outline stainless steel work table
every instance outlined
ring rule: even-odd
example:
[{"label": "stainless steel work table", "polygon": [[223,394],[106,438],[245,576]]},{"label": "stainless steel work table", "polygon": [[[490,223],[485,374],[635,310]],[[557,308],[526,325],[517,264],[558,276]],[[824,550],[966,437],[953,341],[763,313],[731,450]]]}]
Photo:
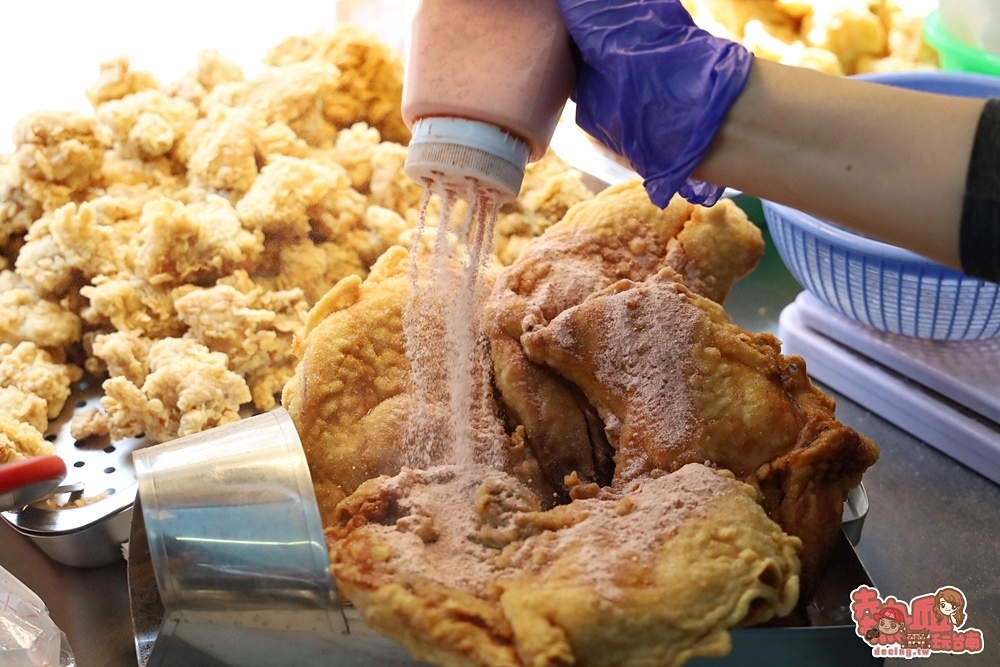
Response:
[{"label": "stainless steel work table", "polygon": [[[980,655],[934,656],[910,660],[888,659],[886,665],[951,665],[955,667],[994,666],[1000,664],[1000,487],[843,397],[831,392],[838,400],[838,419],[872,438],[881,448],[881,459],[864,477],[870,505],[858,553],[883,597],[891,595],[905,601],[945,586],[956,586],[967,594],[968,626],[982,629],[985,649]],[[54,563],[31,543],[4,524],[0,526],[0,563],[44,599],[55,622],[66,632],[80,667],[126,667],[136,665],[131,625],[125,562],[83,571]],[[801,290],[782,264],[768,238],[768,251],[758,268],[736,286],[725,305],[735,321],[749,330],[776,332],[779,313]]]}]

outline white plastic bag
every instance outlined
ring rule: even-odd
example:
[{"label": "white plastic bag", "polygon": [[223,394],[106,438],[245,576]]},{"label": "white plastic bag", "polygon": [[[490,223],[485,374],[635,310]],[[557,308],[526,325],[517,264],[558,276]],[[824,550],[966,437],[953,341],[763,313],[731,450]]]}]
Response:
[{"label": "white plastic bag", "polygon": [[942,25],[952,37],[968,45],[1000,55],[1000,4],[995,0],[939,0],[939,8]]},{"label": "white plastic bag", "polygon": [[0,664],[4,667],[75,667],[75,658],[64,633],[54,624],[43,601],[32,591],[5,569],[0,566]]}]

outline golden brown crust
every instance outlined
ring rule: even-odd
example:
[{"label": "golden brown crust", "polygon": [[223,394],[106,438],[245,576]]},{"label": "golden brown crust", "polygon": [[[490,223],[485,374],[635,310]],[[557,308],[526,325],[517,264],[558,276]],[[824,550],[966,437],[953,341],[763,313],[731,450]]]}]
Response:
[{"label": "golden brown crust", "polygon": [[608,483],[610,448],[593,407],[581,398],[578,391],[547,369],[527,358],[521,349],[520,336],[534,327],[543,325],[563,311],[584,301],[590,294],[623,279],[641,281],[665,267],[676,265],[690,274],[690,289],[721,301],[727,295],[732,283],[755,266],[764,250],[760,232],[732,202],[724,202],[711,209],[692,206],[678,196],[663,211],[651,203],[638,181],[614,186],[571,208],[564,218],[526,246],[517,260],[500,274],[487,305],[487,331],[493,350],[495,380],[511,426],[523,426],[527,446],[537,459],[546,483],[565,501],[569,491],[561,479],[574,470],[585,483]]},{"label": "golden brown crust", "polygon": [[734,480],[730,474],[694,464],[670,475],[640,481],[621,494],[606,494],[542,512],[528,490],[510,477],[488,469],[435,468],[367,482],[338,507],[337,526],[347,536],[333,544],[333,572],[339,588],[358,607],[367,623],[407,647],[416,658],[447,665],[679,665],[696,656],[724,655],[729,649],[728,629],[743,623],[756,623],[790,612],[798,596],[797,539],[786,536],[755,503],[753,489]]}]

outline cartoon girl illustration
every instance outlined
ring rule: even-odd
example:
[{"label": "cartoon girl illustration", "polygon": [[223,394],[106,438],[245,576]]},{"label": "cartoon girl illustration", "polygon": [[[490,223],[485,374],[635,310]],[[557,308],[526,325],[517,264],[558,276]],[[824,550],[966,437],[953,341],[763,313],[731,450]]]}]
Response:
[{"label": "cartoon girl illustration", "polygon": [[963,625],[966,619],[965,609],[966,605],[966,599],[963,593],[958,589],[950,587],[946,587],[938,590],[935,595],[934,613],[938,621],[946,620],[951,625],[953,629],[958,629]]}]

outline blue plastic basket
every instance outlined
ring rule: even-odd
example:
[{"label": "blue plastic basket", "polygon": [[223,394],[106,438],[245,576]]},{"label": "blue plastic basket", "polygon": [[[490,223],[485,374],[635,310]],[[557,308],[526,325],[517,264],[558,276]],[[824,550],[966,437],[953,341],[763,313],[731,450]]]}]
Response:
[{"label": "blue plastic basket", "polygon": [[[779,254],[790,271],[802,286],[835,311],[864,324],[883,331],[919,338],[939,340],[976,340],[1000,336],[1000,285],[971,278],[906,250],[859,235],[794,209],[762,200],[764,217]],[[1000,96],[1000,78],[973,74],[934,72],[903,72],[859,76],[867,80],[929,92],[975,97]]]},{"label": "blue plastic basket", "polygon": [[765,201],[762,205],[766,222],[780,256],[798,282],[830,308],[854,320],[883,331],[926,339],[945,340],[971,340],[1000,336],[1000,285],[974,279],[905,250],[857,235],[791,208]]}]

